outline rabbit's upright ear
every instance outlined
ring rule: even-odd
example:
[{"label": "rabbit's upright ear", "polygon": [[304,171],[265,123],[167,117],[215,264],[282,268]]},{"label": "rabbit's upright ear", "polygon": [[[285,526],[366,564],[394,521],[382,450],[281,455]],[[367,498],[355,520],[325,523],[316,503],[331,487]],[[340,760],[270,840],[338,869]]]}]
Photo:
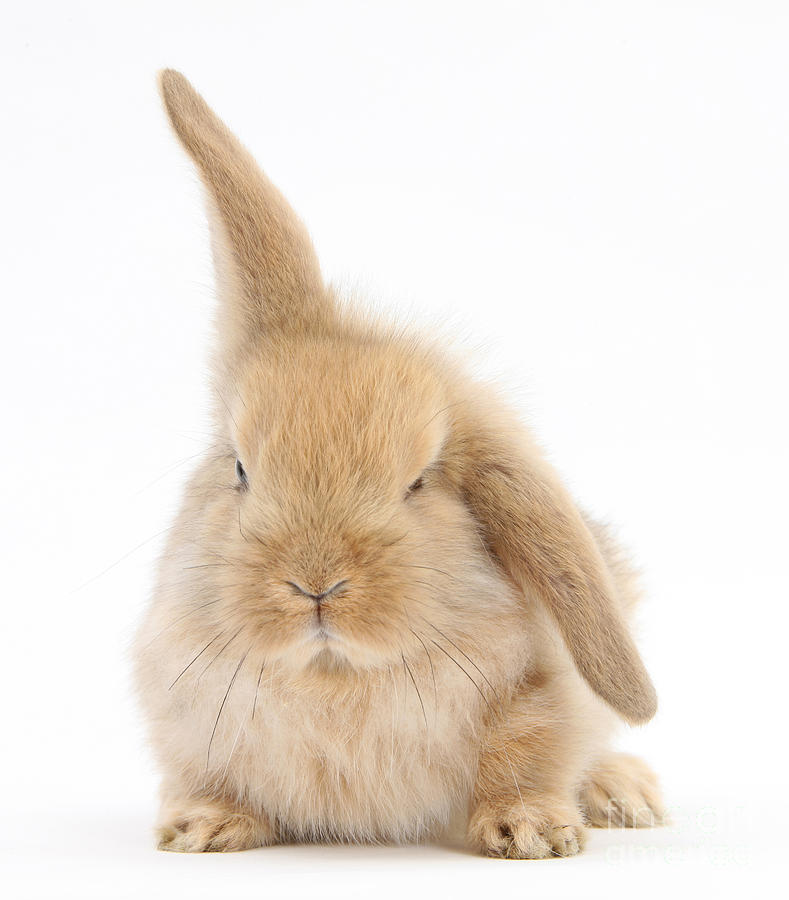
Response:
[{"label": "rabbit's upright ear", "polygon": [[257,344],[260,338],[276,337],[278,333],[320,329],[331,320],[334,311],[322,280],[318,262],[306,229],[279,192],[257,166],[253,158],[214,113],[181,73],[166,69],[158,77],[164,105],[178,137],[196,165],[208,192],[214,253],[222,300],[220,311],[220,335],[231,357]]},{"label": "rabbit's upright ear", "polygon": [[537,595],[552,613],[576,666],[591,688],[630,723],[646,722],[656,713],[656,693],[624,622],[612,579],[595,541],[573,501],[539,451],[513,426],[506,415],[493,422],[488,409],[459,422],[447,450],[448,465],[457,487],[480,525],[483,539],[509,576],[529,596]]}]

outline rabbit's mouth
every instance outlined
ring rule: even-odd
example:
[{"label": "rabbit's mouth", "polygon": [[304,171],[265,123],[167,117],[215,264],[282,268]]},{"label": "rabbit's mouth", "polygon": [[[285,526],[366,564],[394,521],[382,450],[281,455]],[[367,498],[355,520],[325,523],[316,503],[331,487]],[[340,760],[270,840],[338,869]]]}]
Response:
[{"label": "rabbit's mouth", "polygon": [[338,634],[324,625],[319,625],[311,631],[305,642],[308,654],[304,662],[309,668],[330,671],[347,671],[353,664],[346,652],[348,645]]},{"label": "rabbit's mouth", "polygon": [[308,642],[316,645],[318,652],[321,652],[329,647],[338,643],[338,636],[334,630],[329,627],[324,618],[321,617],[320,613],[317,613],[307,637]]}]

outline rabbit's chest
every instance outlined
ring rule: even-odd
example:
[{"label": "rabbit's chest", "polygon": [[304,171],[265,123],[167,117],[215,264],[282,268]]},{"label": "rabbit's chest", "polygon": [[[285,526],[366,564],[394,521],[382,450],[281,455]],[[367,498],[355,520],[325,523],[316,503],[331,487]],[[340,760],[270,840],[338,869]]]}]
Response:
[{"label": "rabbit's chest", "polygon": [[247,721],[230,716],[225,730],[228,761],[218,756],[215,763],[223,767],[225,779],[296,837],[336,837],[348,839],[411,839],[445,825],[457,808],[464,806],[474,778],[486,704],[477,685],[461,672],[441,671],[430,673],[402,666],[399,671],[391,670],[386,680],[350,696],[291,692],[264,680],[257,691],[254,718],[247,712]]}]

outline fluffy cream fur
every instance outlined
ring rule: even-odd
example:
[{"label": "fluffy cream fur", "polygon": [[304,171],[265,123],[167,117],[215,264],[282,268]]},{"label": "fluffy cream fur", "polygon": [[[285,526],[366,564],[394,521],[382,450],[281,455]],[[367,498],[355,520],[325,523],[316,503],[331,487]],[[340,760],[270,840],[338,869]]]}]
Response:
[{"label": "fluffy cream fur", "polygon": [[191,479],[161,562],[156,593],[136,640],[136,676],[163,780],[159,841],[163,850],[236,850],[286,840],[408,841],[440,833],[455,818],[466,820],[470,843],[488,854],[521,858],[574,854],[582,846],[584,815],[591,824],[641,824],[660,816],[659,799],[647,768],[605,749],[618,714],[632,723],[648,720],[655,710],[655,695],[624,623],[637,595],[632,573],[600,526],[585,521],[529,437],[502,405],[428,342],[344,312],[323,282],[306,230],[251,158],[180,74],[166,70],[160,82],[169,118],[207,186],[220,288],[215,445]]}]

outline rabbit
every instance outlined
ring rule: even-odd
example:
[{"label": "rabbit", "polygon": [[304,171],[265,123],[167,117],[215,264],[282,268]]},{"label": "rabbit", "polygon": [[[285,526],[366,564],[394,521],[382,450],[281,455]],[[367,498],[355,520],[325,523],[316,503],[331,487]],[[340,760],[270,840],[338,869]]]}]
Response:
[{"label": "rabbit", "polygon": [[656,694],[629,632],[628,620],[639,594],[635,573],[607,532],[578,509],[528,431],[492,388],[478,383],[436,341],[351,310],[325,282],[305,227],[246,151],[180,72],[164,70],[158,81],[169,120],[206,186],[218,291],[214,444],[191,477],[159,564],[156,589],[134,641],[135,681],[162,780],[157,846],[168,851],[237,851],[286,841],[409,842],[442,838],[460,821],[470,848],[489,856],[524,859],[575,855],[584,845],[585,825],[652,825],[663,816],[656,778],[643,762],[608,749],[617,722],[644,723],[656,712]]}]

